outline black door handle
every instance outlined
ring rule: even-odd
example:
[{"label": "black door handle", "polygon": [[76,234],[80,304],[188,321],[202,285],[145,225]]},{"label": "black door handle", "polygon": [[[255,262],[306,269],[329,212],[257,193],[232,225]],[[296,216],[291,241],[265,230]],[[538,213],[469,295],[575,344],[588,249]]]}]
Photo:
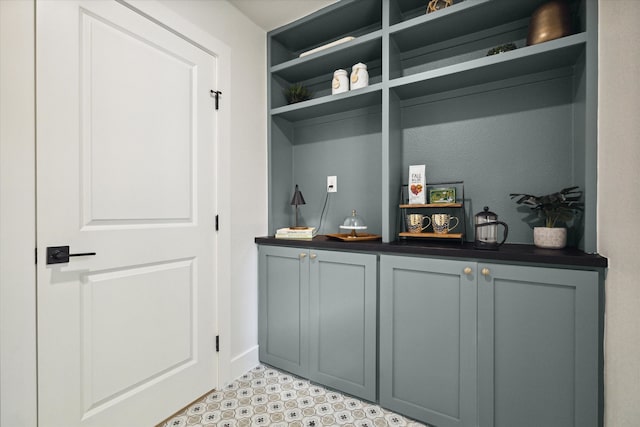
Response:
[{"label": "black door handle", "polygon": [[93,256],[97,254],[94,252],[70,254],[69,246],[59,246],[57,247],[47,247],[47,264],[69,263],[69,257],[84,256]]}]

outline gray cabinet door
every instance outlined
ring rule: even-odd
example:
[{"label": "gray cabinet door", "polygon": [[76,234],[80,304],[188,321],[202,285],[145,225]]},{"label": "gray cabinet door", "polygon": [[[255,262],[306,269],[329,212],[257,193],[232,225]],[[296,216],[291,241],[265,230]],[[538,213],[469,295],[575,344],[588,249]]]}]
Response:
[{"label": "gray cabinet door", "polygon": [[377,255],[311,250],[310,255],[310,305],[309,309],[310,327],[310,379],[317,382],[371,401],[376,400],[376,369],[377,317],[376,308],[377,294]]},{"label": "gray cabinet door", "polygon": [[308,344],[309,257],[307,250],[279,247],[259,246],[259,355],[262,362],[304,377],[308,377]]},{"label": "gray cabinet door", "polygon": [[476,400],[477,368],[476,347],[476,309],[477,293],[475,263],[462,261],[389,256],[383,255],[380,259],[380,402],[382,406],[439,427],[471,426],[476,424],[477,405]]},{"label": "gray cabinet door", "polygon": [[479,413],[481,427],[545,426],[549,427],[598,426],[598,327],[598,272],[502,265],[480,264],[478,277]]}]

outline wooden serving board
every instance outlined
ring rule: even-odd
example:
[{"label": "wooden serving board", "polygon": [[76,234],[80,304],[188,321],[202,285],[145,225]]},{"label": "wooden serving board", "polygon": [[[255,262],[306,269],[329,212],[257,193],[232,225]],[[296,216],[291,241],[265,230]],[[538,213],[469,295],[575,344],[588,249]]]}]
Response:
[{"label": "wooden serving board", "polygon": [[364,233],[358,233],[358,235],[354,237],[349,233],[338,233],[336,234],[327,234],[327,236],[333,238],[338,239],[342,241],[348,242],[361,241],[376,240],[381,239],[381,236],[379,235]]}]

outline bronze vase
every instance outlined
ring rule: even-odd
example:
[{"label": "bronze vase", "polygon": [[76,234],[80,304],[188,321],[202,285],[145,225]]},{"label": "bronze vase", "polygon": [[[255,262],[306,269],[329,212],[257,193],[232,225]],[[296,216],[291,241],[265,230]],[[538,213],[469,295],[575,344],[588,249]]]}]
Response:
[{"label": "bronze vase", "polygon": [[558,0],[545,3],[535,10],[531,18],[527,40],[527,45],[532,45],[563,37],[571,33],[571,22],[569,6],[565,1]]}]

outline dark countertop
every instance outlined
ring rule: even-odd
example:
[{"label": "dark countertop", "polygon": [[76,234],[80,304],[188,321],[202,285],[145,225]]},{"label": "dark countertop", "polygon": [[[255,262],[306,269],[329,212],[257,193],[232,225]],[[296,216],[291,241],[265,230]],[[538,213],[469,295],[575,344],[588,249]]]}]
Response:
[{"label": "dark countertop", "polygon": [[277,239],[271,236],[255,238],[255,243],[262,245],[280,246],[377,253],[396,254],[414,256],[431,256],[472,259],[491,261],[522,263],[530,263],[572,267],[606,268],[608,264],[607,258],[594,254],[588,254],[575,248],[553,249],[541,249],[532,245],[516,244],[504,244],[496,251],[475,249],[470,241],[462,244],[458,242],[430,242],[410,240],[401,240],[389,243],[384,243],[377,241],[345,242],[321,235],[309,241],[301,240]]}]

